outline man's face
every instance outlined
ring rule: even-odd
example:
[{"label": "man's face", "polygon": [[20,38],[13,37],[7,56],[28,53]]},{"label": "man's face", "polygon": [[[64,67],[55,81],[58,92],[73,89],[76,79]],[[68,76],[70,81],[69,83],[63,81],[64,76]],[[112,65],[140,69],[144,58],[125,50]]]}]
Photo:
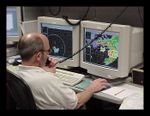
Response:
[{"label": "man's face", "polygon": [[40,60],[41,66],[45,66],[49,53],[49,48],[50,50],[49,43],[49,42],[47,38],[46,37],[43,41],[44,45],[44,51],[42,53],[41,62]]},{"label": "man's face", "polygon": [[41,67],[44,66],[45,66],[47,59],[48,58],[46,54],[45,56],[45,53],[43,53],[41,59],[40,64],[41,62]]}]

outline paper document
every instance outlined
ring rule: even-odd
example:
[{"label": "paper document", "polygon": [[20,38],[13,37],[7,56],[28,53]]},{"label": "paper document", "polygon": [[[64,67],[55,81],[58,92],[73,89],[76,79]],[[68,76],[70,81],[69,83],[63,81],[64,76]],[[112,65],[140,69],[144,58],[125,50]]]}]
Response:
[{"label": "paper document", "polygon": [[119,109],[141,109],[141,111],[144,107],[142,106],[144,106],[143,101],[144,103],[143,98],[143,94],[141,93],[138,93],[134,94],[124,99]]},{"label": "paper document", "polygon": [[121,99],[123,99],[135,93],[135,91],[121,87],[111,87],[111,88],[104,90],[101,92],[109,95],[113,95],[111,96]]}]

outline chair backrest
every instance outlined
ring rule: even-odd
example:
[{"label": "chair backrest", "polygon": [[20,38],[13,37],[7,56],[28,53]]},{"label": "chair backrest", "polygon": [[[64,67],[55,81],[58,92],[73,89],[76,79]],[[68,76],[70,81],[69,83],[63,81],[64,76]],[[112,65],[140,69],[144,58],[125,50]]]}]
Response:
[{"label": "chair backrest", "polygon": [[[29,86],[28,85],[23,79],[19,78],[19,76],[17,76],[11,72],[12,71],[7,70],[7,81],[6,85],[7,89],[7,94],[8,92],[7,97],[10,97],[8,98],[7,98],[7,105],[9,104],[8,102],[11,100],[9,99],[13,100],[12,103],[15,103],[15,109],[21,109],[25,110],[30,109],[37,109],[35,103],[32,93]],[[11,109],[10,107],[9,109]]]}]

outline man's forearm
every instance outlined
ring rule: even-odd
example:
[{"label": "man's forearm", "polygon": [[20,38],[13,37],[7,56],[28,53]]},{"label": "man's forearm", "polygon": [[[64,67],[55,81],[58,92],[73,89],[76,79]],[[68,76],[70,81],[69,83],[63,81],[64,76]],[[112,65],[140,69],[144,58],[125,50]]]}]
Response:
[{"label": "man's forearm", "polygon": [[90,99],[93,94],[93,90],[91,88],[87,88],[85,91],[78,93],[77,94],[78,99],[78,103],[76,108],[79,108],[83,105]]}]

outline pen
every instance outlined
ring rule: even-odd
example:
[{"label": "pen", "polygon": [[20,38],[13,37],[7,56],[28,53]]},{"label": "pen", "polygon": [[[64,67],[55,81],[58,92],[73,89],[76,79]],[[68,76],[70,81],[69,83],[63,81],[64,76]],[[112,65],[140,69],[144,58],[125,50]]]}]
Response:
[{"label": "pen", "polygon": [[124,91],[126,89],[122,89],[122,90],[114,94],[115,96]]}]

